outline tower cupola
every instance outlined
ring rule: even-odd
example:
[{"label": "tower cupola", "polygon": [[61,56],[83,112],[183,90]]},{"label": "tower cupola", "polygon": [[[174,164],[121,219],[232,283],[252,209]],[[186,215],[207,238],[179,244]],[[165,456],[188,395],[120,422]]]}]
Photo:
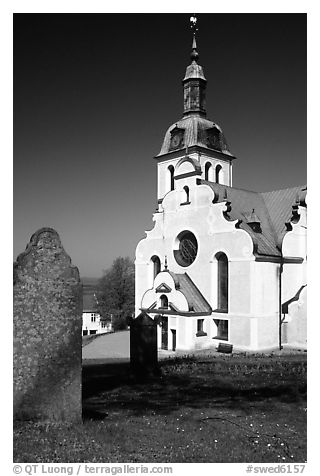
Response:
[{"label": "tower cupola", "polygon": [[[194,27],[192,48],[191,57],[191,64],[187,66],[185,76],[183,80],[184,96],[184,116],[191,114],[195,114],[205,116],[206,114],[205,96],[206,88],[206,79],[204,75],[202,67],[197,63],[199,56],[197,49],[195,27]],[[195,23],[196,19],[194,19]]]}]

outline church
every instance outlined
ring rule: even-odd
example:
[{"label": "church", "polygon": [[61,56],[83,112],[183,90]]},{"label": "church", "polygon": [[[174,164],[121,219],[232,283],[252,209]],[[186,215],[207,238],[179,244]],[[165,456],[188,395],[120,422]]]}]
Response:
[{"label": "church", "polygon": [[158,347],[162,349],[188,351],[200,349],[214,349],[226,344],[235,350],[258,351],[291,347],[306,348],[306,185],[262,193],[234,188],[232,184],[233,157],[224,134],[218,124],[207,118],[206,103],[206,80],[203,69],[199,64],[196,37],[194,32],[191,56],[191,64],[187,66],[183,82],[183,116],[169,127],[165,135],[160,152],[155,158],[157,162],[157,189],[158,207],[153,217],[154,226],[137,245],[135,262],[136,276],[135,294],[136,316],[143,312],[157,323]]}]

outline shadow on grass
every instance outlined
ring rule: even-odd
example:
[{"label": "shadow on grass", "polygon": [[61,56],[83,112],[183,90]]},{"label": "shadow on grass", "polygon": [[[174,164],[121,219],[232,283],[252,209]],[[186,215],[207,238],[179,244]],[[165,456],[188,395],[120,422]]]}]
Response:
[{"label": "shadow on grass", "polygon": [[120,363],[88,366],[83,369],[83,419],[104,419],[110,412],[125,411],[135,415],[144,415],[151,411],[160,414],[168,414],[183,406],[193,408],[216,407],[241,410],[244,414],[250,414],[253,406],[259,406],[259,410],[267,409],[272,399],[273,405],[300,402],[306,399],[306,374],[270,372],[255,372],[250,375],[237,372],[235,376],[230,367],[215,366],[212,362],[199,362],[190,366],[186,365],[182,368],[167,361],[162,364],[164,371],[160,378],[149,379],[143,382],[133,379],[129,372],[129,363]]}]

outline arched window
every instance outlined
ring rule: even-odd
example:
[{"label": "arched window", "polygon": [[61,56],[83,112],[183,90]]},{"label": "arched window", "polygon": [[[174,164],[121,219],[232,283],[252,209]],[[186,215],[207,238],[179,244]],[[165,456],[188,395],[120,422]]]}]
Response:
[{"label": "arched window", "polygon": [[189,197],[189,188],[188,186],[184,186],[183,189],[185,193],[184,199],[184,203],[188,203],[190,202]]},{"label": "arched window", "polygon": [[217,165],[215,171],[215,179],[216,183],[220,183],[220,174],[222,167],[221,165]]},{"label": "arched window", "polygon": [[209,181],[211,177],[209,176],[212,174],[209,174],[211,167],[212,169],[212,164],[209,162],[208,161],[205,165],[205,180]]},{"label": "arched window", "polygon": [[168,168],[169,177],[169,181],[170,191],[174,190],[174,169],[173,165],[170,165]]},{"label": "arched window", "polygon": [[160,260],[158,256],[152,256],[151,260],[153,264],[153,278],[155,279],[156,275],[160,273],[161,269],[161,265]]},{"label": "arched window", "polygon": [[217,264],[217,299],[218,311],[223,312],[228,312],[228,280],[229,282],[228,273],[228,258],[224,253],[220,252],[216,254]]},{"label": "arched window", "polygon": [[161,295],[160,300],[160,308],[167,309],[168,309],[168,299],[166,295]]}]

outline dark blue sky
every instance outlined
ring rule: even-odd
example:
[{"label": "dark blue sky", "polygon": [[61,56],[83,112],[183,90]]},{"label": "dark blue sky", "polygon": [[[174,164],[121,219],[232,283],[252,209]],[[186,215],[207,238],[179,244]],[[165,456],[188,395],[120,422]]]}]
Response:
[{"label": "dark blue sky", "polygon": [[[191,37],[188,14],[14,14],[14,258],[23,251],[33,232],[46,225],[57,230],[67,251],[83,276],[100,276],[118,255],[134,257],[136,244],[152,226],[152,215],[156,206],[156,161],[152,158],[159,153],[164,134],[169,125],[181,118],[183,107],[182,80],[186,66],[190,63]],[[306,14],[199,14],[198,50],[207,81],[207,116],[222,127],[231,150],[237,158],[233,171],[233,186],[260,191],[272,190],[306,183]]]}]

